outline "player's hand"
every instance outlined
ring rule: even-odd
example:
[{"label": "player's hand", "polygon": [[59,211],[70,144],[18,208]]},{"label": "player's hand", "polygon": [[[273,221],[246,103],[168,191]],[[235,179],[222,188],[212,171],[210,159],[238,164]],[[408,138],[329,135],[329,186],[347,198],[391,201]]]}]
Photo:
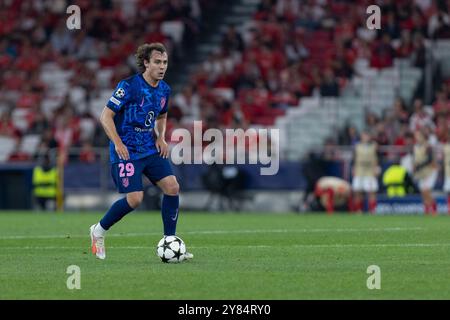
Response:
[{"label": "player's hand", "polygon": [[161,157],[165,158],[169,158],[168,157],[169,150],[168,145],[164,139],[162,138],[157,138],[156,143],[156,147]]},{"label": "player's hand", "polygon": [[128,160],[130,159],[128,150],[126,146],[122,143],[117,143],[119,144],[115,144],[115,150],[121,160]]}]

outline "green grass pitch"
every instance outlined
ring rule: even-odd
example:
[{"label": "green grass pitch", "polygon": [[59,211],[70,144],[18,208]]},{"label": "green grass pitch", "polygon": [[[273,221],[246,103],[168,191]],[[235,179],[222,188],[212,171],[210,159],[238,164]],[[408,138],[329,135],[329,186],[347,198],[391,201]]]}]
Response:
[{"label": "green grass pitch", "polygon": [[[381,216],[336,214],[329,216],[322,214],[235,214],[180,213],[177,233],[185,241],[188,248],[195,255],[194,260],[177,264],[164,264],[157,258],[155,247],[161,237],[162,225],[160,214],[156,212],[138,212],[128,215],[108,232],[106,240],[107,259],[103,261],[96,259],[90,252],[89,226],[101,218],[101,213],[48,213],[0,212],[0,299],[265,299],[450,299],[450,216]],[[81,289],[69,290],[66,285],[69,275],[66,271],[69,265],[79,265],[81,273]],[[367,289],[367,280],[371,275],[366,272],[370,265],[379,265],[381,272],[381,289]]]}]

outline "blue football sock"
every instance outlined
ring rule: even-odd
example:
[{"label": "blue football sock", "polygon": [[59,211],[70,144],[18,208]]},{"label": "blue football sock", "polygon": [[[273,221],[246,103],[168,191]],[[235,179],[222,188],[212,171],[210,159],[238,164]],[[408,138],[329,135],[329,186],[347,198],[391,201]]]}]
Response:
[{"label": "blue football sock", "polygon": [[175,235],[177,222],[178,218],[179,200],[179,196],[164,195],[162,202],[162,217],[164,228],[164,235],[168,236],[171,235]]},{"label": "blue football sock", "polygon": [[106,230],[107,230],[117,222],[125,216],[125,215],[134,210],[128,203],[126,198],[122,198],[114,203],[110,208],[100,222],[101,227]]}]

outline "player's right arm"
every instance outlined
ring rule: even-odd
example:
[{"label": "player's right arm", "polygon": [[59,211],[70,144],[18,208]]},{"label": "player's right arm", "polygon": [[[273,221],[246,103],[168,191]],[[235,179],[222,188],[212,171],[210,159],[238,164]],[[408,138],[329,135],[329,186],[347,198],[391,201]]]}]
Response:
[{"label": "player's right arm", "polygon": [[100,121],[106,133],[109,138],[114,144],[116,152],[120,160],[129,160],[130,158],[129,153],[127,148],[121,139],[117,131],[114,120],[114,116],[118,113],[124,110],[126,106],[131,100],[133,95],[132,92],[132,88],[129,82],[125,80],[121,80],[118,84],[113,94],[107,103],[100,117]]},{"label": "player's right arm", "polygon": [[125,160],[129,160],[129,153],[127,148],[123,142],[118,134],[114,121],[115,112],[109,108],[105,106],[100,117],[100,121],[105,131],[110,140],[114,143],[115,149],[120,159]]}]

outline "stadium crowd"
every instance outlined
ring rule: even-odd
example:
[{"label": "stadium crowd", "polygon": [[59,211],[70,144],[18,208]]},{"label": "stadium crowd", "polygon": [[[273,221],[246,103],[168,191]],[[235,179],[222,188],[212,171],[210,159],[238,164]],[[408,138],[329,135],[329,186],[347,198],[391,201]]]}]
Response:
[{"label": "stadium crowd", "polygon": [[[168,127],[168,136],[175,127],[191,125],[194,120],[203,120],[205,127],[222,127],[245,128],[250,125],[271,126],[276,117],[285,114],[286,108],[300,106],[302,97],[314,95],[337,97],[355,72],[354,63],[358,58],[368,59],[373,68],[391,67],[395,57],[413,57],[415,66],[424,67],[424,38],[450,38],[450,19],[445,1],[419,0],[383,1],[381,5],[383,29],[376,32],[366,29],[366,9],[371,3],[367,0],[350,1],[310,0],[262,0],[251,21],[240,28],[230,25],[223,35],[221,45],[199,66],[183,89],[172,96]],[[193,44],[201,29],[203,15],[213,9],[215,1],[191,0],[76,1],[84,13],[82,30],[68,31],[65,26],[67,1],[34,1],[11,0],[0,2],[0,92],[0,136],[15,138],[16,146],[9,160],[26,160],[34,156],[19,148],[22,137],[31,134],[40,134],[38,152],[53,146],[66,147],[75,145],[82,149],[81,160],[94,161],[93,147],[105,145],[106,141],[96,116],[89,107],[80,110],[68,94],[61,99],[57,107],[49,115],[41,107],[49,92],[41,76],[41,68],[47,62],[56,62],[61,69],[74,71],[69,80],[71,90],[81,90],[85,100],[89,102],[99,95],[101,86],[97,80],[98,71],[110,68],[112,72],[105,87],[110,89],[134,71],[134,52],[138,43],[159,41],[168,46],[170,58],[182,60],[184,48]],[[450,86],[445,82],[437,93],[431,109],[427,108],[421,99],[415,99],[413,106],[406,105],[400,100],[379,119],[374,115],[367,114],[367,126],[381,145],[402,145],[412,130],[423,127],[430,131],[430,139],[447,140]],[[350,145],[357,141],[358,135],[354,127],[350,126],[339,135],[339,139],[326,143]],[[182,37],[170,36],[161,30],[163,22],[178,21],[183,25]],[[24,110],[19,114],[27,121],[17,123],[18,110]]]},{"label": "stadium crowd", "polygon": [[[0,138],[5,143],[14,138],[14,149],[6,160],[30,160],[40,152],[56,146],[63,148],[74,146],[82,148],[80,160],[89,161],[95,160],[91,147],[104,145],[108,141],[100,129],[98,118],[92,110],[91,101],[100,95],[102,87],[111,90],[119,81],[134,72],[134,55],[137,43],[154,42],[162,42],[167,48],[173,62],[180,60],[185,51],[194,45],[203,27],[203,16],[212,11],[217,0],[137,0],[121,1],[113,0],[91,1],[84,0],[76,1],[81,13],[81,29],[70,30],[65,26],[69,15],[66,10],[72,2],[63,0],[41,0],[37,1],[15,0],[0,1],[0,106]],[[71,70],[70,75],[67,80],[69,88],[61,97],[60,92],[53,92],[43,77],[44,68],[47,63],[56,64],[58,70]],[[36,152],[31,152],[22,148],[22,138],[31,135],[40,135]],[[105,69],[111,70],[111,74],[106,83],[98,83],[98,72]],[[85,108],[81,108],[72,98],[73,92],[81,92]],[[55,99],[57,105],[48,112],[44,107],[45,101]],[[49,82],[59,82],[55,72],[55,78]]]}]

